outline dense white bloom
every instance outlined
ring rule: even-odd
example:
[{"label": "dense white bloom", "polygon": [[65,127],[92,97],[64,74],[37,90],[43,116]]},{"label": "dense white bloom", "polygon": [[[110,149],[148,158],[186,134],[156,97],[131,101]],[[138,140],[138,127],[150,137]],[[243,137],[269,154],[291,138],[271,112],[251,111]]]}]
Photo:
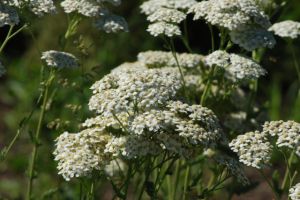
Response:
[{"label": "dense white bloom", "polygon": [[163,7],[158,9],[157,10],[147,17],[147,19],[151,22],[160,22],[162,21],[171,23],[175,23],[177,24],[184,20],[186,18],[186,14],[185,14],[182,12],[174,9],[164,8]]},{"label": "dense white bloom", "polygon": [[271,122],[266,122],[263,126],[263,131],[265,134],[269,134],[272,136],[276,136],[277,138],[276,145],[279,147],[287,147],[293,150],[295,150],[296,154],[300,157],[300,123],[298,123],[294,121],[269,121]]},{"label": "dense white bloom", "polygon": [[181,35],[181,31],[179,27],[179,26],[170,23],[162,22],[155,22],[157,23],[150,24],[147,29],[148,32],[152,35],[156,37],[162,35],[169,36],[167,37],[179,36]]},{"label": "dense white bloom", "polygon": [[65,1],[61,2],[61,5],[66,13],[77,12],[85,16],[90,17],[94,17],[99,15],[104,8],[102,5],[93,0],[63,0]]},{"label": "dense white bloom", "polygon": [[[138,54],[138,61],[142,63],[149,68],[171,67],[178,67],[177,64],[176,60],[172,52],[158,51],[145,51],[147,52],[142,52]],[[194,68],[199,66],[203,64],[203,56],[199,54],[183,53],[176,53],[176,56],[180,67],[185,68]]]},{"label": "dense white bloom", "polygon": [[176,118],[173,118],[173,122],[171,122],[175,124],[176,128],[175,130],[178,132],[179,136],[186,138],[192,144],[201,144],[205,146],[214,145],[219,139],[222,135],[222,131],[220,127],[219,122],[217,118],[213,112],[209,109],[200,105],[190,105],[183,103],[179,101],[170,101],[167,106],[171,112],[175,114]]},{"label": "dense white bloom", "polygon": [[270,143],[268,141],[266,135],[257,131],[253,132],[249,132],[243,135],[239,135],[236,139],[232,140],[229,145],[232,150],[238,154],[240,162],[241,162],[248,166],[254,167],[259,169],[263,168],[267,166],[270,160],[271,156],[271,152],[272,148]]},{"label": "dense white bloom", "polygon": [[263,75],[265,75],[266,71],[257,63],[251,59],[235,54],[230,54],[224,51],[218,50],[209,55],[205,58],[206,64],[211,67],[215,65],[219,67],[224,68],[225,72],[225,76],[229,79],[235,82],[238,81],[249,80],[256,79]]},{"label": "dense white bloom", "polygon": [[41,58],[48,66],[58,68],[72,68],[80,66],[76,57],[69,53],[51,50],[49,51],[43,52]]},{"label": "dense white bloom", "polygon": [[281,37],[286,38],[296,39],[300,34],[300,23],[291,20],[287,20],[277,23],[273,24],[269,29],[269,31],[273,31],[275,35],[277,35]]},{"label": "dense white bloom", "polygon": [[87,129],[79,133],[75,134],[71,134],[67,132],[60,135],[56,140],[56,148],[54,152],[55,160],[58,161],[58,169],[60,174],[68,181],[74,177],[88,176],[93,170],[98,170],[102,169],[105,165],[109,163],[110,157],[104,154],[105,146],[108,142],[110,140],[110,136],[101,129]]},{"label": "dense white bloom", "polygon": [[272,33],[263,28],[261,28],[253,26],[244,26],[243,28],[231,31],[229,34],[231,39],[233,43],[237,44],[241,47],[248,51],[252,51],[255,49],[265,47],[269,48],[273,48],[275,46],[276,42],[274,37]]},{"label": "dense white bloom", "polygon": [[196,4],[190,8],[189,12],[195,14],[194,19],[195,20],[203,18],[207,21],[213,25],[217,25],[226,28],[230,30],[235,30],[240,28],[245,25],[254,23],[265,28],[267,28],[271,25],[268,17],[264,14],[253,0],[210,0],[206,1],[203,1]]},{"label": "dense white bloom", "polygon": [[95,27],[106,32],[107,33],[114,33],[122,31],[128,32],[128,25],[126,21],[123,17],[117,15],[111,14],[105,14],[96,20],[95,25]]},{"label": "dense white bloom", "polygon": [[113,113],[117,113],[125,111],[130,112],[134,112],[134,110],[146,110],[163,104],[169,100],[173,99],[177,94],[182,85],[181,86],[180,76],[178,70],[173,68],[164,68],[162,69],[151,69],[136,71],[135,73],[118,71],[112,73],[106,76],[101,80],[96,82],[91,88],[94,94],[91,98],[89,104],[90,109],[103,114],[103,116],[108,116]]},{"label": "dense white bloom", "polygon": [[149,0],[145,2],[139,7],[141,8],[141,12],[147,15],[149,15],[153,13],[158,10],[158,9],[163,7],[166,8],[177,9],[182,11],[186,11],[187,10],[192,6],[197,3],[195,0]]},{"label": "dense white bloom", "polygon": [[154,141],[144,137],[129,135],[130,136],[113,137],[111,141],[106,145],[105,153],[109,153],[116,157],[121,156],[122,156],[128,159],[133,159],[145,156],[157,155],[162,152],[162,148]]},{"label": "dense white bloom", "polygon": [[235,159],[226,155],[221,155],[223,156],[217,156],[216,158],[216,162],[217,160],[218,164],[225,165],[230,174],[237,179],[237,181],[243,185],[249,185],[250,183],[243,169],[243,166]]},{"label": "dense white bloom", "polygon": [[292,200],[300,200],[300,183],[297,184],[291,188],[290,188],[289,192],[289,196],[291,199]]},{"label": "dense white bloom", "polygon": [[13,7],[5,5],[0,3],[0,27],[3,27],[5,25],[15,25],[19,23],[19,17],[17,11]]},{"label": "dense white bloom", "polygon": [[43,16],[45,14],[52,14],[56,12],[56,8],[53,1],[51,0],[30,0],[28,5],[31,11],[35,14],[39,16]]},{"label": "dense white bloom", "polygon": [[4,75],[6,72],[5,68],[4,67],[0,61],[0,77]]}]

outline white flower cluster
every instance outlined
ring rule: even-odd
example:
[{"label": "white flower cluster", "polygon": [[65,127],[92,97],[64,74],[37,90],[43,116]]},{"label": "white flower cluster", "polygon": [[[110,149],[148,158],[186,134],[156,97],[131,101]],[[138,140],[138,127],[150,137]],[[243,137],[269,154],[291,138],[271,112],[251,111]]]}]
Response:
[{"label": "white flower cluster", "polygon": [[288,38],[295,39],[300,35],[300,23],[291,20],[288,20],[273,24],[269,29],[270,31],[274,32],[274,34],[284,38]]},{"label": "white flower cluster", "polygon": [[1,62],[0,63],[0,77],[4,75],[6,72],[5,68]]},{"label": "white flower cluster", "polygon": [[189,105],[176,100],[180,97],[182,87],[180,79],[180,74],[177,68],[171,67],[167,67],[150,69],[139,62],[134,63],[125,63],[121,65],[92,86],[93,94],[90,100],[89,105],[90,109],[96,111],[97,115],[93,118],[88,119],[81,125],[85,129],[79,133],[75,134],[64,133],[58,138],[55,153],[55,157],[58,162],[58,169],[67,181],[73,177],[87,176],[94,170],[104,170],[109,162],[116,159],[135,159],[146,156],[157,155],[165,151],[169,153],[187,157],[192,155],[195,151],[214,147],[218,141],[222,138],[222,131],[217,118],[212,111],[199,105]]},{"label": "white flower cluster", "polygon": [[69,53],[51,50],[42,53],[42,57],[41,58],[48,66],[58,68],[74,68],[80,66],[76,57]]},{"label": "white flower cluster", "polygon": [[237,181],[243,185],[248,185],[250,184],[249,180],[246,176],[245,171],[244,173],[243,166],[238,162],[239,161],[235,159],[226,155],[221,155],[223,156],[218,156],[217,155],[216,160],[219,164],[224,165],[228,168],[227,169],[231,175],[237,179]]},{"label": "white flower cluster", "polygon": [[57,10],[54,4],[53,0],[5,0],[0,4],[4,5],[9,6],[14,9],[15,8],[21,9],[26,8],[36,15],[40,17],[44,16],[46,14],[52,14],[56,13]]},{"label": "white flower cluster", "polygon": [[163,0],[159,1],[155,0],[150,0],[145,2],[141,5],[142,13],[144,13],[148,16],[147,20],[151,22],[147,30],[150,34],[156,37],[162,35],[169,36],[167,37],[179,36],[181,35],[181,31],[178,25],[180,23],[186,18],[186,13],[183,11],[196,2],[193,0],[167,0],[169,1]]},{"label": "white flower cluster", "polygon": [[277,137],[276,145],[279,147],[287,147],[293,150],[295,150],[296,154],[300,157],[300,123],[298,123],[294,121],[284,121],[280,120],[282,121],[274,121],[266,122],[263,126],[263,132],[264,134],[268,134],[274,137]]},{"label": "white flower cluster", "polygon": [[10,6],[0,3],[0,27],[2,27],[6,25],[17,25],[19,22],[19,17],[17,12],[16,9]]},{"label": "white flower cluster", "polygon": [[106,32],[107,33],[114,33],[122,31],[128,32],[128,25],[126,21],[123,17],[116,15],[112,14],[106,7],[105,4],[106,2],[111,4],[117,6],[121,4],[121,0],[65,0],[61,2],[61,5],[66,13],[69,13],[76,12],[84,16],[89,17],[95,19],[95,24],[94,22],[95,27]]},{"label": "white flower cluster", "polygon": [[239,157],[239,161],[243,163],[248,166],[254,167],[259,169],[263,168],[267,166],[269,162],[271,157],[272,147],[270,143],[269,144],[268,139],[265,134],[256,131],[254,132],[249,132],[243,135],[239,135],[238,137],[230,142],[229,145],[231,149],[232,150],[237,153]]},{"label": "white flower cluster", "polygon": [[[176,60],[171,52],[157,51],[145,51],[147,52],[142,52],[138,54],[138,61],[145,65],[146,67],[151,68],[172,67],[177,67],[177,63]],[[203,64],[203,60],[204,58],[203,56],[199,54],[183,53],[177,53],[176,55],[178,62],[179,66],[183,68],[194,68],[198,67]]]},{"label": "white flower cluster", "polygon": [[297,184],[291,188],[290,188],[289,192],[289,196],[291,199],[292,200],[300,200],[300,183]]},{"label": "white flower cluster", "polygon": [[149,15],[153,13],[159,9],[160,8],[167,8],[179,10],[185,12],[192,6],[197,3],[195,0],[149,0],[145,2],[139,7],[141,8],[141,12],[147,15]]},{"label": "white flower cluster", "polygon": [[225,28],[229,30],[232,41],[247,50],[250,51],[260,47],[267,47],[272,48],[275,44],[275,40],[272,34],[267,30],[271,25],[268,16],[264,14],[255,1],[251,0],[209,0],[207,1],[202,1],[196,4],[190,8],[189,13],[195,13],[194,20],[199,20],[197,19],[204,18],[208,22],[213,25]]},{"label": "white flower cluster", "polygon": [[106,76],[101,80],[96,82],[91,88],[94,94],[91,98],[89,104],[90,109],[103,114],[103,116],[110,116],[115,113],[124,112],[134,112],[134,110],[146,110],[153,107],[157,107],[174,98],[181,87],[180,77],[177,69],[171,68],[163,68],[162,70],[158,69],[151,69],[140,71],[136,71],[135,73],[129,72],[115,72]]},{"label": "white flower cluster", "polygon": [[89,175],[93,170],[98,170],[110,162],[110,157],[106,154],[104,154],[105,146],[111,138],[103,129],[95,128],[93,129],[86,129],[79,133],[73,134],[66,132],[60,135],[56,140],[56,148],[54,152],[55,160],[58,161],[58,167],[59,172],[67,181],[74,177],[78,177],[85,176]]},{"label": "white flower cluster", "polygon": [[206,64],[211,67],[215,65],[216,66],[223,68],[225,71],[225,77],[234,82],[240,81],[257,79],[261,76],[265,75],[266,71],[257,63],[251,59],[235,54],[230,54],[224,51],[218,50],[217,50],[206,57],[205,60]]},{"label": "white flower cluster", "polygon": [[35,14],[39,16],[43,16],[45,14],[52,14],[56,13],[56,8],[53,1],[51,0],[30,0],[28,5],[31,11]]}]

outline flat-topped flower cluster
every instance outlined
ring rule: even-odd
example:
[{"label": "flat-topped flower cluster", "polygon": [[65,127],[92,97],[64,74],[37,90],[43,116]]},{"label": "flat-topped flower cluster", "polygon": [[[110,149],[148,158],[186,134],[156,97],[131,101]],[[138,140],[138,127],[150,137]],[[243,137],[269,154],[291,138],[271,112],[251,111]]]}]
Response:
[{"label": "flat-topped flower cluster", "polygon": [[[104,169],[104,166],[114,159],[120,158],[127,159],[135,159],[150,155],[159,155],[162,151],[186,157],[192,156],[195,151],[211,147],[214,148],[222,136],[222,130],[218,120],[213,111],[205,107],[198,105],[190,105],[182,101],[182,84],[178,68],[169,66],[160,68],[149,68],[141,62],[122,64],[91,87],[93,94],[90,99],[89,106],[90,110],[95,111],[96,115],[94,118],[87,119],[82,125],[85,129],[79,133],[73,134],[67,132],[61,135],[57,140],[55,155],[60,173],[68,180],[74,177],[85,176],[95,170]],[[184,59],[181,59],[181,63],[187,67],[191,67],[190,62],[184,64]]]},{"label": "flat-topped flower cluster", "polygon": [[[64,13],[77,13],[85,17],[92,18],[94,22],[95,27],[108,33],[115,32],[124,31],[128,31],[128,27],[127,23],[123,17],[116,15],[112,14],[107,8],[106,3],[109,3],[115,6],[121,5],[121,0],[63,0],[60,4],[63,9]],[[44,16],[46,14],[54,14],[58,12],[58,9],[55,5],[53,0],[5,0],[0,2],[0,27],[7,25],[16,25],[20,22],[18,12],[20,11],[27,10],[40,17]]]}]

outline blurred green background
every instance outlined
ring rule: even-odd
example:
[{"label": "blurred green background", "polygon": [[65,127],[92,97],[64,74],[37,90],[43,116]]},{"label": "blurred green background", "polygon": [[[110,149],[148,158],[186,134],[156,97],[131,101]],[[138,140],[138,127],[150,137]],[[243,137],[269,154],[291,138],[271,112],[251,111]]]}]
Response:
[{"label": "blurred green background", "polygon": [[[47,112],[42,134],[42,145],[39,152],[37,169],[39,177],[35,183],[34,189],[38,199],[75,199],[76,195],[75,189],[79,186],[78,181],[66,182],[57,174],[56,165],[53,159],[52,152],[54,148],[54,139],[64,131],[77,131],[79,127],[77,125],[90,115],[87,108],[88,99],[91,94],[89,88],[94,81],[98,80],[115,67],[124,62],[135,61],[138,53],[142,51],[164,49],[162,43],[159,39],[152,37],[146,32],[147,24],[145,16],[139,13],[139,6],[143,1],[124,1],[120,7],[115,9],[115,12],[125,17],[129,23],[130,33],[107,34],[94,29],[89,20],[83,20],[77,34],[71,38],[67,46],[67,51],[74,54],[81,59],[83,66],[81,70],[69,71],[62,71],[53,89],[57,88],[55,98],[50,107],[51,112]],[[26,30],[10,41],[1,57],[1,61],[8,71],[6,75],[0,79],[0,145],[1,149],[8,144],[15,134],[22,119],[29,115],[39,95],[39,79],[41,64],[39,51],[44,51],[52,49],[59,50],[59,42],[66,28],[67,20],[66,16],[62,14],[35,19],[31,26],[31,31]],[[259,80],[258,102],[264,103],[272,120],[289,119],[300,121],[300,100],[299,89],[291,52],[284,40],[277,38],[277,45],[273,50],[268,50],[262,62],[263,66],[267,69],[268,75]],[[21,195],[26,187],[26,171],[32,145],[29,134],[35,130],[38,112],[34,112],[33,116],[5,161],[0,163],[0,199],[22,199]],[[194,22],[190,15],[188,19],[189,33],[191,46],[196,53],[207,54],[210,48],[210,36],[208,28],[204,22]],[[276,15],[272,17],[272,21],[279,21],[289,19],[300,21],[300,0],[289,0],[287,8],[282,15]],[[300,38],[293,42],[300,60]],[[104,185],[99,193],[105,199],[110,197],[105,192],[108,185]],[[4,27],[0,29],[0,39],[3,40],[8,30]],[[183,46],[178,40],[176,44],[178,51],[185,51]]]}]

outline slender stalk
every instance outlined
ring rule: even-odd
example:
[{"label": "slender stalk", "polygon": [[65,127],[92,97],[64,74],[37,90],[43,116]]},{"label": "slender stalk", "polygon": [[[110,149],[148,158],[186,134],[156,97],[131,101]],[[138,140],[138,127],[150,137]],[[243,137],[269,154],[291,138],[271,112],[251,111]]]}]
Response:
[{"label": "slender stalk", "polygon": [[213,29],[211,25],[210,24],[208,25],[210,32],[211,36],[211,40],[212,52],[215,51],[215,42],[214,38]]},{"label": "slender stalk", "polygon": [[10,37],[12,33],[14,26],[15,25],[10,25],[10,27],[5,39],[2,44],[0,48],[0,55],[6,45],[10,39]]},{"label": "slender stalk", "polygon": [[51,73],[46,83],[45,88],[43,92],[43,101],[37,127],[34,140],[34,144],[31,157],[29,162],[28,175],[29,176],[26,195],[26,200],[30,200],[31,198],[33,181],[34,177],[34,173],[35,163],[37,157],[38,149],[40,144],[39,140],[42,126],[45,115],[48,98],[49,90],[49,88],[54,77],[54,74]]},{"label": "slender stalk", "polygon": [[183,198],[181,199],[185,200],[186,199],[186,195],[189,181],[190,175],[190,169],[191,171],[189,164],[186,169],[184,182],[183,193]]},{"label": "slender stalk", "polygon": [[3,50],[9,41],[11,39],[19,33],[28,26],[26,24],[24,25],[20,28],[17,31],[13,32],[13,28],[15,27],[14,25],[10,25],[10,27],[5,39],[2,44],[0,48],[0,54],[1,54]]},{"label": "slender stalk", "polygon": [[179,180],[180,172],[181,164],[180,160],[178,160],[176,165],[175,174],[175,179],[174,184],[175,182],[172,195],[172,199],[175,200],[176,198],[175,199],[178,184]]},{"label": "slender stalk", "polygon": [[208,80],[205,87],[204,91],[201,96],[200,105],[204,105],[205,103],[205,101],[207,97],[209,90],[211,86],[212,81],[212,77],[214,73],[215,67],[213,66],[210,70],[208,76]]},{"label": "slender stalk", "polygon": [[281,185],[281,189],[283,190],[286,186],[287,182],[288,184],[288,178],[290,182],[292,181],[291,170],[291,166],[294,156],[295,152],[294,154],[294,150],[290,155],[289,159],[287,161],[286,156],[283,152],[286,163],[287,167],[286,168],[284,177],[283,181]]}]

